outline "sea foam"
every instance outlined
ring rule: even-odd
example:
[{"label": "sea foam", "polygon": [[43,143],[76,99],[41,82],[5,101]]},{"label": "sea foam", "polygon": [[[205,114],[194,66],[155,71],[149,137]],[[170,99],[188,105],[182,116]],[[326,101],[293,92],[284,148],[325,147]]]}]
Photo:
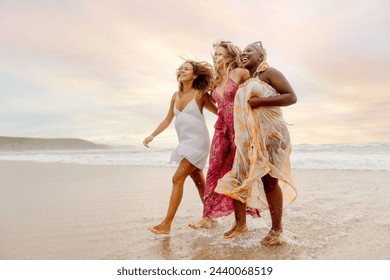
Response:
[{"label": "sea foam", "polygon": [[[390,170],[390,143],[360,143],[356,144],[302,144],[293,146],[291,157],[291,167],[297,169],[326,169],[349,170]],[[177,164],[169,162],[171,152],[174,148],[160,148],[152,147],[148,149],[142,146],[129,146],[127,147],[113,147],[112,149],[98,150],[47,151],[2,152],[0,152],[0,160],[7,161],[24,161],[47,162],[56,162],[98,165],[116,165],[139,166],[171,167]]]}]

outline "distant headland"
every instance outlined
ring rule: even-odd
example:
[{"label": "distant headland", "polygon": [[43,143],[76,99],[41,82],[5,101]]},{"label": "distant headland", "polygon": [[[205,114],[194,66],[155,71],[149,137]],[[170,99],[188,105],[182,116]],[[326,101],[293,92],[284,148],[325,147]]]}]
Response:
[{"label": "distant headland", "polygon": [[108,149],[112,147],[102,144],[98,144],[88,141],[82,139],[64,138],[40,138],[20,137],[16,137],[0,136],[0,151],[25,151],[48,150],[77,150],[100,149]]}]

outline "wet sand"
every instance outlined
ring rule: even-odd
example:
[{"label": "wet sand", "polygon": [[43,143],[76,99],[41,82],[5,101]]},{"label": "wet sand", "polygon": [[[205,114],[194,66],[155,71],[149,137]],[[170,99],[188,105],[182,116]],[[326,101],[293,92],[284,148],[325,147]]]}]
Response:
[{"label": "wet sand", "polygon": [[227,259],[310,260],[367,260],[390,259],[390,171],[297,170],[292,170],[298,191],[298,198],[284,213],[285,244],[275,247],[262,247],[259,242],[269,229],[270,221],[268,210],[260,219],[248,218],[249,232],[229,240],[223,239],[222,234],[229,229],[234,221],[232,216],[221,218],[215,228],[194,230],[186,225],[197,220],[201,217],[202,206],[196,190],[190,178],[186,182],[183,199],[175,219],[170,235],[155,235],[145,229],[159,223],[165,215],[171,188],[171,177],[175,168],[116,166],[100,166],[54,163],[12,162],[0,161],[0,259],[7,260],[33,259],[40,260],[101,260],[158,260],[165,259],[184,260]]}]

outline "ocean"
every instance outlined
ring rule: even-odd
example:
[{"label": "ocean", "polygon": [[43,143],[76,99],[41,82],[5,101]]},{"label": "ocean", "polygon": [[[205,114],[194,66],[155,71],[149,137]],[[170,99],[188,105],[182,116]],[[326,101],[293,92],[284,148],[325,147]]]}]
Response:
[{"label": "ocean", "polygon": [[[169,236],[155,235],[146,229],[158,224],[164,219],[172,188],[171,180],[176,164],[168,162],[172,148],[144,147],[117,147],[108,150],[11,152],[0,152],[1,187],[0,192],[0,219],[6,226],[0,227],[0,259],[54,259],[127,260],[246,260],[311,260],[390,260],[390,190],[388,186],[390,179],[390,143],[363,143],[359,144],[294,145],[292,155],[293,179],[298,191],[297,200],[283,212],[283,245],[272,248],[261,246],[259,242],[267,233],[271,225],[270,211],[263,211],[261,219],[247,217],[248,232],[231,239],[223,239],[223,233],[230,229],[234,222],[234,215],[219,218],[215,228],[194,230],[187,226],[199,220],[203,209],[199,195],[191,179],[187,180],[182,200]],[[56,164],[36,164],[35,162],[60,163]]]},{"label": "ocean", "polygon": [[[353,144],[304,144],[294,145],[291,156],[291,165],[293,169],[315,169],[356,170],[377,170],[390,171],[390,143],[355,143]],[[171,153],[174,147],[166,148],[161,148],[154,146],[147,148],[141,146],[123,146],[105,150],[38,151],[0,152],[0,160],[5,161],[23,161],[46,162],[54,162],[96,165],[118,165],[150,167],[172,167],[177,165],[169,161]]]}]

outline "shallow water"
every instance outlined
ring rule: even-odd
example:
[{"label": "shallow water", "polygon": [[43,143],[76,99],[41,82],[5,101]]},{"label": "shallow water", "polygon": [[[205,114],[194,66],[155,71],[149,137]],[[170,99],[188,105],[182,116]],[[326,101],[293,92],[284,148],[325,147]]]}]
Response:
[{"label": "shallow water", "polygon": [[152,168],[116,166],[95,166],[62,164],[0,163],[3,181],[0,191],[0,259],[109,259],[148,260],[173,259],[177,260],[224,259],[312,260],[321,259],[390,259],[390,190],[388,186],[390,171],[293,170],[293,175],[298,191],[298,199],[284,211],[284,245],[272,247],[261,246],[259,242],[268,232],[270,225],[269,211],[265,211],[262,218],[248,218],[248,232],[227,240],[223,239],[223,233],[232,227],[233,216],[220,218],[215,228],[194,230],[186,226],[200,219],[202,208],[196,189],[190,181],[186,182],[183,199],[173,224],[170,235],[156,235],[148,231],[148,227],[158,224],[164,217],[168,203],[171,188],[170,183],[174,168]]},{"label": "shallow water", "polygon": [[[296,180],[296,184],[300,187],[299,197],[293,205],[285,210],[284,217],[284,244],[280,246],[270,247],[261,246],[259,242],[267,233],[270,227],[270,219],[268,211],[263,212],[263,217],[259,219],[248,218],[248,232],[228,240],[223,239],[223,233],[229,229],[233,223],[233,217],[227,217],[220,219],[216,227],[208,230],[203,229],[193,230],[185,226],[190,222],[197,221],[189,209],[184,216],[180,215],[176,220],[170,236],[157,236],[151,233],[145,236],[146,249],[135,258],[161,259],[299,259],[390,259],[390,204],[386,198],[390,196],[389,190],[383,183],[383,179],[389,179],[388,174],[384,172],[373,172],[365,173],[353,171],[321,171],[320,176],[309,171],[301,170],[294,172],[300,175]],[[141,230],[144,222],[150,224],[157,224],[160,219],[148,219],[139,224]],[[197,208],[193,202],[192,209]],[[124,257],[131,258],[131,254]]]}]

